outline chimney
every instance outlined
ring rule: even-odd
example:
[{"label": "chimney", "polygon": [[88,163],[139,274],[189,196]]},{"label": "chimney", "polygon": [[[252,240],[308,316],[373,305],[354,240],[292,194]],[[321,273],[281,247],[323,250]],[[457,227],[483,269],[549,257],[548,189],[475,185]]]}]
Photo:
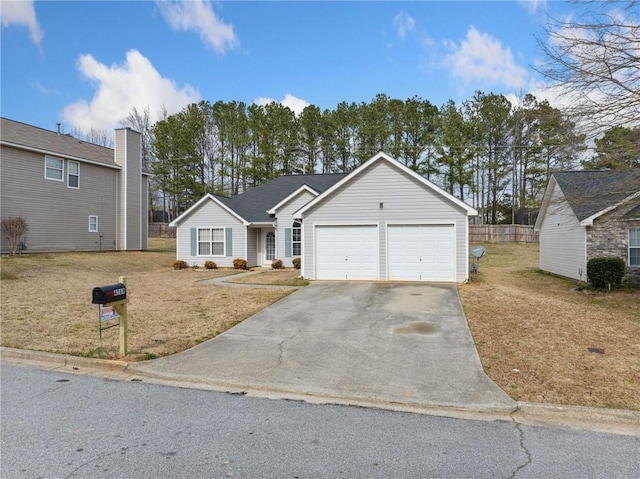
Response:
[{"label": "chimney", "polygon": [[60,135],[61,133],[61,127],[62,125],[59,121],[57,124],[56,122],[57,130],[57,134]]}]

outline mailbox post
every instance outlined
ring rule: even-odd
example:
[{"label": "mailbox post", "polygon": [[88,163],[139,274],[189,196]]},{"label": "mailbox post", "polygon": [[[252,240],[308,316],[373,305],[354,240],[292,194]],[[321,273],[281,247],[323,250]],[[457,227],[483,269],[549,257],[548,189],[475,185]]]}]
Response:
[{"label": "mailbox post", "polygon": [[128,300],[126,296],[126,278],[121,276],[118,283],[94,288],[92,292],[92,303],[102,305],[107,304],[113,308],[119,316],[119,332],[120,354],[124,358],[127,354],[128,339],[127,326],[127,306]]}]

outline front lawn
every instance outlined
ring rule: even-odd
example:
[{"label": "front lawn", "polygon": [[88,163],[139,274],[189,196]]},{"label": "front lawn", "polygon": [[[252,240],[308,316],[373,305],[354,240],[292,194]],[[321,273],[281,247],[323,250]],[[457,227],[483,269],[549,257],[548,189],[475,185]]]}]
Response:
[{"label": "front lawn", "polygon": [[175,240],[150,238],[150,251],[131,252],[33,254],[0,259],[2,274],[0,282],[2,316],[0,322],[2,332],[1,345],[9,347],[56,352],[100,358],[117,358],[119,354],[118,327],[104,331],[100,340],[98,325],[98,306],[91,304],[92,287],[118,282],[118,276],[125,276],[127,281],[129,340],[128,360],[139,360],[178,352],[217,335],[290,293],[291,289],[253,289],[201,284],[200,280],[235,274],[233,270],[173,270],[172,265],[175,258]]},{"label": "front lawn", "polygon": [[487,254],[480,261],[478,278],[468,284],[459,287],[466,315],[486,373],[515,400],[524,401],[640,410],[640,291],[620,291],[609,294],[575,289],[577,281],[560,278],[538,271],[538,245],[486,244]]}]

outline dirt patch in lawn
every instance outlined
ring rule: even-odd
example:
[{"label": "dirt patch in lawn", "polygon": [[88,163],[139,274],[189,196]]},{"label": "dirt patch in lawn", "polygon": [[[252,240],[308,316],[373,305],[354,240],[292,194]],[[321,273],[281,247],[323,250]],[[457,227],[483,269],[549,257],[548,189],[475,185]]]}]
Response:
[{"label": "dirt patch in lawn", "polygon": [[217,335],[290,293],[290,289],[242,289],[203,284],[200,280],[235,274],[233,270],[172,270],[175,253],[175,239],[150,239],[150,250],[142,252],[68,253],[25,255],[21,257],[0,259],[2,278],[0,283],[2,316],[0,322],[3,346],[64,353],[101,358],[117,358],[119,354],[118,327],[104,331],[100,340],[97,306],[90,303],[92,287],[117,282],[120,275],[126,277],[127,285],[129,328],[129,360],[146,359],[178,352]]},{"label": "dirt patch in lawn", "polygon": [[266,271],[236,278],[231,278],[226,282],[233,283],[267,285],[300,286],[305,286],[310,283],[306,280],[300,278],[300,271],[293,269],[291,270],[282,270]]},{"label": "dirt patch in lawn", "polygon": [[459,288],[467,318],[486,373],[515,400],[524,401],[640,410],[640,291],[622,291],[609,294],[575,289],[577,281],[563,279],[538,271],[538,245],[486,244],[487,255],[480,260],[479,274],[475,280]]}]

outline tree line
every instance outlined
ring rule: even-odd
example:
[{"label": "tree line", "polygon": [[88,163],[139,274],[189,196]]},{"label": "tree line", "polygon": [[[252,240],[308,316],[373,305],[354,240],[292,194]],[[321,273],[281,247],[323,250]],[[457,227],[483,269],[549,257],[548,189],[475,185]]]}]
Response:
[{"label": "tree line", "polygon": [[141,112],[134,110],[124,123],[144,133],[143,153],[153,177],[153,207],[166,213],[173,219],[206,193],[232,196],[281,175],[309,173],[347,173],[380,151],[384,151],[447,191],[477,208],[486,223],[515,222],[518,211],[537,206],[552,171],[576,168],[584,148],[584,136],[576,132],[575,124],[547,102],[528,95],[516,106],[503,95],[478,92],[458,107],[452,100],[439,108],[418,96],[402,101],[380,93],[368,103],[340,103],[333,111],[309,105],[298,115],[288,108],[275,102],[263,106],[233,101],[212,103],[205,101],[192,105],[151,125],[148,111]]}]

